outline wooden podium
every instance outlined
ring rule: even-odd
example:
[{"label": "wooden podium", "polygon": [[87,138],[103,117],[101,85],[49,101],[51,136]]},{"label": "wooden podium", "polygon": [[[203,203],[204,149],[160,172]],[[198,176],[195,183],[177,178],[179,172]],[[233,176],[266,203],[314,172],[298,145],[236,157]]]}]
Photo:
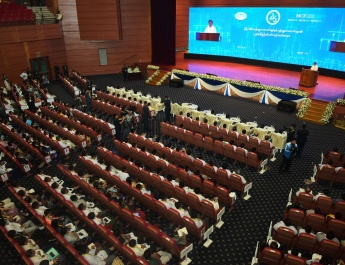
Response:
[{"label": "wooden podium", "polygon": [[220,41],[220,33],[210,33],[196,32],[196,40],[207,41],[218,41],[216,42]]},{"label": "wooden podium", "polygon": [[318,71],[314,71],[309,69],[302,69],[302,73],[301,73],[299,85],[306,87],[313,87],[317,85],[318,77],[319,73]]}]

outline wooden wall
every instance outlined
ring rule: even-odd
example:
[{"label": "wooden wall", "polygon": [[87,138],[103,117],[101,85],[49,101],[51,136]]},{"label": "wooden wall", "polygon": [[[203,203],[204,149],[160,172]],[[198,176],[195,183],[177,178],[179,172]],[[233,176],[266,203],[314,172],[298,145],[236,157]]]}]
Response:
[{"label": "wooden wall", "polygon": [[122,39],[121,21],[120,0],[96,0],[98,1],[90,0],[76,0],[77,13],[79,26],[80,38],[82,40],[118,40]]},{"label": "wooden wall", "polygon": [[225,6],[229,7],[234,6],[256,6],[260,7],[269,6],[306,7],[345,7],[344,0],[331,0],[327,1],[323,0],[283,0],[279,1],[273,0],[262,0],[258,1],[244,0],[176,0],[177,4],[176,5],[177,10],[176,19],[176,50],[184,50],[188,45],[188,39],[189,17],[189,7],[216,6]]},{"label": "wooden wall", "polygon": [[[119,72],[124,64],[129,64],[140,61],[147,62],[151,62],[151,47],[150,0],[123,0],[120,5],[122,26],[122,40],[114,41],[91,41],[81,40],[79,30],[77,15],[76,0],[59,0],[59,9],[63,15],[62,23],[68,63],[70,69],[74,69],[84,75],[89,75]],[[107,48],[108,65],[102,67],[99,62],[99,48]]]},{"label": "wooden wall", "polygon": [[52,24],[48,25],[34,25],[11,27],[0,27],[0,74],[5,73],[10,80],[16,82],[20,80],[19,76],[22,70],[30,67],[29,62],[30,58],[36,57],[36,53],[40,53],[43,56],[48,56],[49,58],[51,68],[50,71],[54,71],[52,65],[56,62],[61,65],[67,61],[63,36],[62,33],[61,25],[57,24]]}]

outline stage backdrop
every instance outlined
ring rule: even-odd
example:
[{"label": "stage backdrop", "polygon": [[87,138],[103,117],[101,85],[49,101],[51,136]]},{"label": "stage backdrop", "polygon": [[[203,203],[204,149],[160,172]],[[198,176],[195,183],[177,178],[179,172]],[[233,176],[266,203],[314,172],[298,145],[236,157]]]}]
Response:
[{"label": "stage backdrop", "polygon": [[[330,52],[331,41],[345,42],[345,8],[314,8],[250,7],[192,7],[189,13],[189,53],[245,58],[266,61],[285,63],[304,66],[311,65],[314,61],[318,62],[319,67],[339,71],[345,71],[345,53]],[[220,36],[218,41],[197,40],[197,32],[204,32],[209,19],[213,20],[213,24]]]}]

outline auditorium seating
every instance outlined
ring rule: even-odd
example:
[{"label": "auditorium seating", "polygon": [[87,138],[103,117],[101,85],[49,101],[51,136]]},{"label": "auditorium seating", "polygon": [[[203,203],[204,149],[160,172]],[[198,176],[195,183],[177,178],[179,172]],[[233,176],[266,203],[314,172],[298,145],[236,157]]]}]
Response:
[{"label": "auditorium seating", "polygon": [[1,145],[0,146],[0,151],[5,154],[8,158],[18,166],[22,172],[25,172],[29,174],[29,171],[32,169],[32,165],[30,164],[23,165],[9,152]]},{"label": "auditorium seating", "polygon": [[[234,149],[231,144],[224,144],[224,153],[217,142],[217,149],[214,145],[214,142],[211,143],[209,136],[204,138],[202,134],[198,133],[194,133],[194,140],[182,136],[180,131],[173,126],[162,122],[161,125],[161,131],[162,135],[168,135],[168,136],[182,140],[189,141],[188,143],[193,144],[198,147],[215,152],[224,156],[246,164],[248,159],[243,148],[238,148]],[[258,171],[266,166],[267,160],[255,160],[255,156],[251,155],[250,158],[250,166],[254,166],[258,168]],[[265,145],[262,149],[262,154],[270,156],[272,153],[272,148],[267,149]],[[187,130],[186,131],[182,134],[186,134]]]},{"label": "auditorium seating", "polygon": [[57,232],[51,225],[47,223],[43,217],[37,214],[37,212],[33,209],[29,203],[28,203],[20,196],[18,194],[14,189],[13,187],[8,187],[9,191],[15,196],[17,200],[19,200],[21,204],[25,206],[28,211],[49,231],[51,235],[55,237],[61,244],[63,246],[69,251],[71,255],[72,255],[78,260],[79,264],[85,265],[89,264],[84,258],[82,255],[80,255],[72,245],[66,241],[66,239],[59,234]]},{"label": "auditorium seating", "polygon": [[85,140],[81,141],[78,136],[69,132],[50,122],[45,119],[42,118],[36,114],[27,110],[26,109],[25,114],[32,119],[32,120],[45,127],[56,134],[60,136],[61,138],[70,140],[71,142],[80,147],[84,148],[87,146],[87,142]]},{"label": "auditorium seating", "polygon": [[50,117],[55,120],[68,125],[85,135],[96,141],[101,141],[102,139],[102,135],[98,133],[91,128],[84,125],[74,120],[68,118],[46,107],[41,106],[40,109],[43,112],[41,113]]},{"label": "auditorium seating", "polygon": [[31,9],[28,9],[26,6],[22,5],[18,5],[13,2],[1,2],[0,5],[0,26],[8,26],[27,25],[31,25],[35,24],[35,16]]},{"label": "auditorium seating", "polygon": [[64,198],[61,194],[56,192],[53,188],[46,184],[39,176],[35,175],[35,179],[61,203],[70,211],[73,213],[81,220],[86,224],[94,231],[110,244],[116,248],[120,254],[124,256],[129,260],[130,260],[135,264],[147,264],[146,262],[144,263],[142,259],[137,260],[135,254],[135,258],[127,252],[121,244],[119,240],[112,234],[110,230],[101,225],[97,225],[94,221],[88,218],[82,211],[77,208],[71,203]]}]

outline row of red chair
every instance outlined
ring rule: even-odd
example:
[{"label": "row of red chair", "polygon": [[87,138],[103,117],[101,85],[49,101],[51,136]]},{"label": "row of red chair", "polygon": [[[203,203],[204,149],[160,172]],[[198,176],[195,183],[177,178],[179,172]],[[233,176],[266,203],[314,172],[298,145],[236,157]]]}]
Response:
[{"label": "row of red chair", "polygon": [[[229,142],[234,141],[235,145],[239,146],[243,143],[246,149],[250,150],[254,147],[261,153],[265,154],[267,152],[266,145],[260,147],[259,140],[255,137],[250,137],[248,142],[247,136],[239,132],[237,135],[237,132],[231,130],[231,128],[228,130],[224,128],[219,128],[218,126],[210,125],[201,121],[193,120],[189,118],[185,118],[180,115],[176,115],[176,126],[179,127],[182,123],[184,128],[191,131],[195,133],[199,133],[205,136],[209,136],[215,139],[223,138],[223,140]],[[274,148],[274,147],[272,147],[268,154],[269,156]],[[269,141],[263,141],[264,143]]]},{"label": "row of red chair", "polygon": [[313,194],[302,192],[301,191],[298,195],[294,197],[294,202],[299,202],[305,210],[306,209],[311,209],[320,208],[322,214],[326,214],[338,212],[341,212],[345,218],[344,212],[345,214],[344,204],[340,204],[338,203],[334,205],[335,207],[332,206],[332,199],[329,197],[323,196],[319,196],[315,202]]},{"label": "row of red chair", "polygon": [[88,218],[82,211],[77,208],[69,201],[64,198],[64,196],[51,187],[50,187],[48,183],[44,182],[39,176],[35,175],[36,180],[48,191],[54,195],[54,197],[58,199],[68,210],[72,212],[81,220],[105,240],[117,249],[121,255],[125,256],[129,260],[135,264],[148,264],[145,260],[140,257],[137,257],[131,249],[127,246],[121,244],[117,237],[114,236],[111,230],[108,229],[101,225],[97,225],[94,221]]},{"label": "row of red chair", "polygon": [[13,187],[8,187],[8,188],[13,195],[19,200],[21,204],[23,204],[26,208],[41,224],[45,226],[45,227],[51,234],[53,236],[60,242],[62,246],[63,246],[69,251],[71,255],[75,257],[78,262],[83,265],[87,265],[88,263],[84,258],[83,256],[79,254],[76,250],[71,244],[67,242],[65,238],[61,235],[49,224],[45,221],[45,219],[34,210],[29,203],[28,203],[20,196],[18,194],[14,189]]},{"label": "row of red chair", "polygon": [[[206,216],[210,217],[218,222],[221,222],[221,218],[223,213],[225,209],[221,207],[216,211],[213,206],[211,202],[204,200],[200,201],[198,197],[194,194],[190,193],[186,194],[184,189],[179,187],[175,187],[167,180],[162,181],[158,176],[153,173],[152,177],[149,171],[143,170],[136,166],[137,165],[130,164],[128,160],[119,158],[122,164],[119,168],[126,167],[129,174],[135,178],[149,185],[158,190],[163,192],[169,196],[173,197],[184,203],[192,208]],[[219,193],[227,192],[226,196],[231,199],[227,190],[219,186]],[[96,171],[100,174],[104,171],[100,168]],[[116,167],[116,165],[113,161],[111,164]],[[99,167],[95,164],[94,168],[96,169]]]},{"label": "row of red chair", "polygon": [[76,95],[74,87],[64,76],[63,77],[61,73],[59,76],[59,78],[62,82],[64,86],[68,91],[71,95],[75,97]]},{"label": "row of red chair", "polygon": [[34,79],[32,79],[32,83],[33,83],[37,90],[40,94],[40,96],[44,98],[46,100],[47,100],[47,96],[43,90],[42,89],[38,81]]},{"label": "row of red chair", "polygon": [[97,98],[105,100],[107,100],[111,103],[119,104],[121,107],[124,106],[128,109],[132,108],[131,107],[135,108],[137,113],[142,114],[143,112],[143,107],[144,105],[132,100],[124,99],[126,98],[121,98],[107,94],[103,92],[99,91],[97,91]]},{"label": "row of red chair", "polygon": [[[114,115],[115,114],[120,115],[122,111],[121,108],[118,107],[95,99],[92,99],[92,108],[96,110],[104,112],[110,114]],[[81,96],[82,101],[85,106],[86,102],[85,96]]]},{"label": "row of red chair", "polygon": [[27,110],[26,109],[25,114],[28,116],[34,121],[60,136],[61,138],[70,140],[71,142],[80,147],[84,148],[87,146],[87,142],[85,140],[81,141],[77,135],[71,133],[48,121],[42,118],[36,114]]},{"label": "row of red chair", "polygon": [[[73,175],[70,171],[66,170],[63,166],[59,165],[58,167],[65,177],[71,180],[78,185],[79,185],[90,195],[110,209],[126,222],[153,239],[156,243],[162,246],[166,244],[162,239],[165,234],[165,238],[169,238],[167,235],[157,228],[148,223],[140,217],[134,216],[132,212],[129,209],[121,208],[119,204],[115,202],[110,200],[102,193],[101,193],[96,189],[85,182],[80,180],[78,176]],[[184,225],[191,234],[196,236],[200,239],[202,237],[205,229],[205,225],[199,229],[198,229],[194,223],[190,218],[186,217],[178,223],[175,224],[180,225]],[[146,194],[144,200],[142,197],[140,192],[135,192],[136,188],[132,188],[132,193],[130,195],[151,209],[155,211],[155,208],[151,208],[153,199],[152,196]],[[117,178],[104,173],[102,176],[102,179],[106,174],[107,181],[113,183],[122,190],[121,188],[128,189],[127,185],[122,182]],[[175,221],[175,216],[172,212],[167,210],[164,216],[171,221]],[[87,160],[80,158],[89,170],[93,172],[93,164]],[[173,251],[177,254],[177,252],[184,248],[178,248],[175,244]],[[169,242],[168,246],[173,247]],[[174,218],[170,218],[172,215]],[[151,203],[146,203],[149,201]],[[170,239],[168,240],[170,243]]]},{"label": "row of red chair", "polygon": [[[243,183],[240,175],[233,173],[229,177],[225,169],[219,168],[215,174],[214,168],[208,164],[204,165],[201,161],[196,160],[192,161],[190,157],[186,155],[182,155],[178,152],[174,150],[172,153],[168,147],[163,147],[157,143],[154,142],[149,139],[145,139],[141,136],[137,136],[132,133],[129,136],[129,142],[136,143],[139,148],[144,146],[149,152],[156,150],[158,156],[162,156],[164,154],[167,161],[169,161],[176,165],[187,166],[194,171],[199,170],[201,173],[206,175],[217,182],[219,184],[234,190],[244,193],[245,187],[248,183],[247,182]],[[164,170],[166,168],[166,173],[171,174],[176,177],[182,178],[186,185],[193,186],[190,180],[186,178],[186,174],[185,170],[179,168],[175,170],[171,167],[172,168],[167,167],[165,162],[160,160],[156,161],[152,154],[146,157],[148,165],[152,168],[156,168],[160,167]],[[130,154],[126,154],[129,152],[127,145],[122,145],[122,152],[127,155],[135,155],[135,152]],[[116,140],[115,142],[115,146],[120,145]],[[141,161],[146,161],[142,159],[138,158]]]},{"label": "row of red chair", "polygon": [[35,15],[32,10],[27,8],[26,6],[22,6],[10,3],[11,4],[3,3],[0,6],[0,25],[13,25],[30,24],[34,24],[35,22]]},{"label": "row of red chair", "polygon": [[345,154],[343,154],[339,152],[334,151],[330,151],[330,152],[326,154],[322,154],[323,158],[321,162],[322,163],[327,163],[328,160],[332,160],[332,166],[336,167],[341,166],[343,166],[345,163]]},{"label": "row of red chair", "polygon": [[78,83],[79,83],[85,87],[86,87],[87,83],[86,85],[87,82],[86,79],[83,78],[79,75],[78,74],[76,71],[72,71],[72,75],[76,78]]},{"label": "row of red chair", "polygon": [[[288,254],[283,257],[281,251],[270,247],[265,247],[264,249],[259,251],[258,256],[258,264],[280,265],[305,265],[306,263],[306,259],[301,257],[296,256],[291,254]],[[315,265],[317,264],[313,263],[311,264]],[[322,264],[316,263],[320,265]]]},{"label": "row of red chair", "polygon": [[101,131],[109,135],[115,135],[115,129],[110,128],[106,123],[93,117],[78,110],[73,110],[73,116],[83,123],[84,124],[85,124]]},{"label": "row of red chair", "polygon": [[98,141],[102,141],[102,136],[103,135],[99,134],[90,127],[84,125],[74,120],[72,120],[46,107],[40,107],[42,114],[46,115],[64,124],[66,124],[70,126],[78,131],[94,140]]},{"label": "row of red chair", "polygon": [[27,257],[24,250],[19,243],[18,243],[12,238],[7,236],[7,231],[5,227],[4,226],[0,226],[0,229],[11,244],[17,251],[19,253],[25,264],[30,265],[34,265],[34,264],[31,260],[31,259]]},{"label": "row of red chair", "polygon": [[294,226],[300,226],[305,228],[307,226],[311,226],[312,230],[318,232],[323,232],[328,233],[326,232],[332,231],[335,233],[336,237],[340,239],[344,238],[345,234],[345,221],[336,219],[331,219],[327,221],[323,215],[313,213],[307,214],[302,210],[294,208],[290,208],[285,214],[285,218],[290,218]]},{"label": "row of red chair", "polygon": [[321,170],[320,167],[315,165],[314,166],[314,173],[315,181],[317,182],[320,180],[329,181],[327,182],[334,183],[339,183],[344,184],[345,182],[345,168],[340,168],[336,173],[335,168],[335,167],[327,165],[324,165]]},{"label": "row of red chair", "polygon": [[[52,160],[51,159],[50,157],[44,157],[41,152],[37,149],[33,147],[27,142],[16,134],[11,132],[4,124],[0,124],[1,132],[4,133],[12,139],[13,139],[15,143],[21,145],[25,150],[29,150],[27,151],[32,154],[41,160],[42,160],[42,162],[48,163]],[[10,115],[11,119],[16,123],[16,120],[13,119],[14,115]]]},{"label": "row of red chair", "polygon": [[[174,255],[179,257],[184,247],[179,247],[174,240],[173,240],[159,229],[151,225],[139,217],[134,216],[130,210],[126,209],[121,209],[121,207],[118,203],[109,200],[106,196],[95,189],[85,182],[81,181],[78,177],[74,176],[60,165],[59,167],[64,175],[78,184],[82,186],[84,190],[89,192],[94,197],[106,205],[114,212],[128,223],[135,227],[152,239],[158,244],[165,247],[167,251]],[[117,185],[123,194],[130,195],[153,210],[158,210],[154,208],[151,208],[153,203],[154,198],[149,195],[142,196],[141,192],[137,189],[132,187],[126,182],[122,182],[117,177],[111,176],[108,172],[104,171],[96,166],[90,161],[86,160],[83,156],[78,158],[88,171],[95,173],[102,178],[107,180],[109,183]],[[184,218],[183,223],[191,233],[193,235],[199,236],[204,232],[205,226],[198,230],[193,221],[188,218]],[[163,216],[167,217],[171,217],[171,214],[167,216],[167,209]],[[178,224],[182,226],[182,222]]]},{"label": "row of red chair", "polygon": [[[69,155],[70,151],[69,147],[65,148],[62,148],[57,141],[55,141],[49,137],[43,134],[41,131],[37,130],[31,126],[30,126],[17,117],[13,115],[10,115],[11,120],[20,127],[31,134],[33,136],[39,139],[44,143],[49,146],[54,150],[55,150],[60,153],[67,156]],[[51,161],[51,157],[49,156],[45,157],[36,149],[34,149],[38,151],[40,155],[39,158],[41,158],[43,162],[48,163],[52,162]],[[17,137],[21,140],[23,138]],[[30,144],[29,147],[33,148]]]},{"label": "row of red chair", "polygon": [[340,253],[340,244],[328,239],[324,239],[318,242],[315,235],[313,235],[306,233],[302,233],[296,236],[292,230],[286,227],[280,227],[277,231],[273,230],[272,238],[278,242],[285,245],[289,248],[294,247],[301,250],[306,250],[312,253],[317,253],[328,257],[337,258]]},{"label": "row of red chair", "polygon": [[180,168],[172,164],[167,165],[162,159],[156,160],[152,154],[148,155],[144,152],[132,147],[130,148],[124,143],[118,142],[120,141],[115,141],[115,146],[117,150],[126,156],[130,157],[136,160],[140,160],[143,164],[148,166],[153,169],[162,168],[162,173],[169,174],[176,178],[180,178],[187,186],[194,188],[199,188],[201,192],[206,195],[212,195],[216,197],[220,194],[218,188],[222,191],[226,191],[227,195],[226,197],[221,196],[220,200],[225,204],[230,207],[232,207],[234,202],[228,195],[230,192],[225,188],[217,184],[217,188],[213,182],[208,180],[202,180],[200,176],[193,174],[191,177],[184,168]]},{"label": "row of red chair", "polygon": [[[167,124],[168,123],[161,122],[161,131],[162,135],[168,135],[172,137],[186,142],[202,148],[205,150],[211,151],[213,152],[235,160],[235,161],[244,163],[248,166],[256,167],[258,171],[262,168],[267,164],[268,159],[263,160],[259,160],[257,154],[252,152],[247,152],[247,155],[245,149],[237,147],[236,149],[230,143],[226,144],[218,140],[214,140],[210,136],[203,137],[203,135],[199,133],[195,133],[195,134],[191,131],[187,130]],[[262,147],[260,152],[266,155],[271,155],[273,149],[270,147],[270,143],[268,142],[261,141]]]},{"label": "row of red chair", "polygon": [[19,167],[21,171],[26,173],[30,171],[32,167],[32,165],[30,163],[25,165],[23,165],[18,161],[16,157],[13,156],[10,152],[6,150],[6,148],[1,145],[0,146],[0,151],[3,153],[13,162]]}]

